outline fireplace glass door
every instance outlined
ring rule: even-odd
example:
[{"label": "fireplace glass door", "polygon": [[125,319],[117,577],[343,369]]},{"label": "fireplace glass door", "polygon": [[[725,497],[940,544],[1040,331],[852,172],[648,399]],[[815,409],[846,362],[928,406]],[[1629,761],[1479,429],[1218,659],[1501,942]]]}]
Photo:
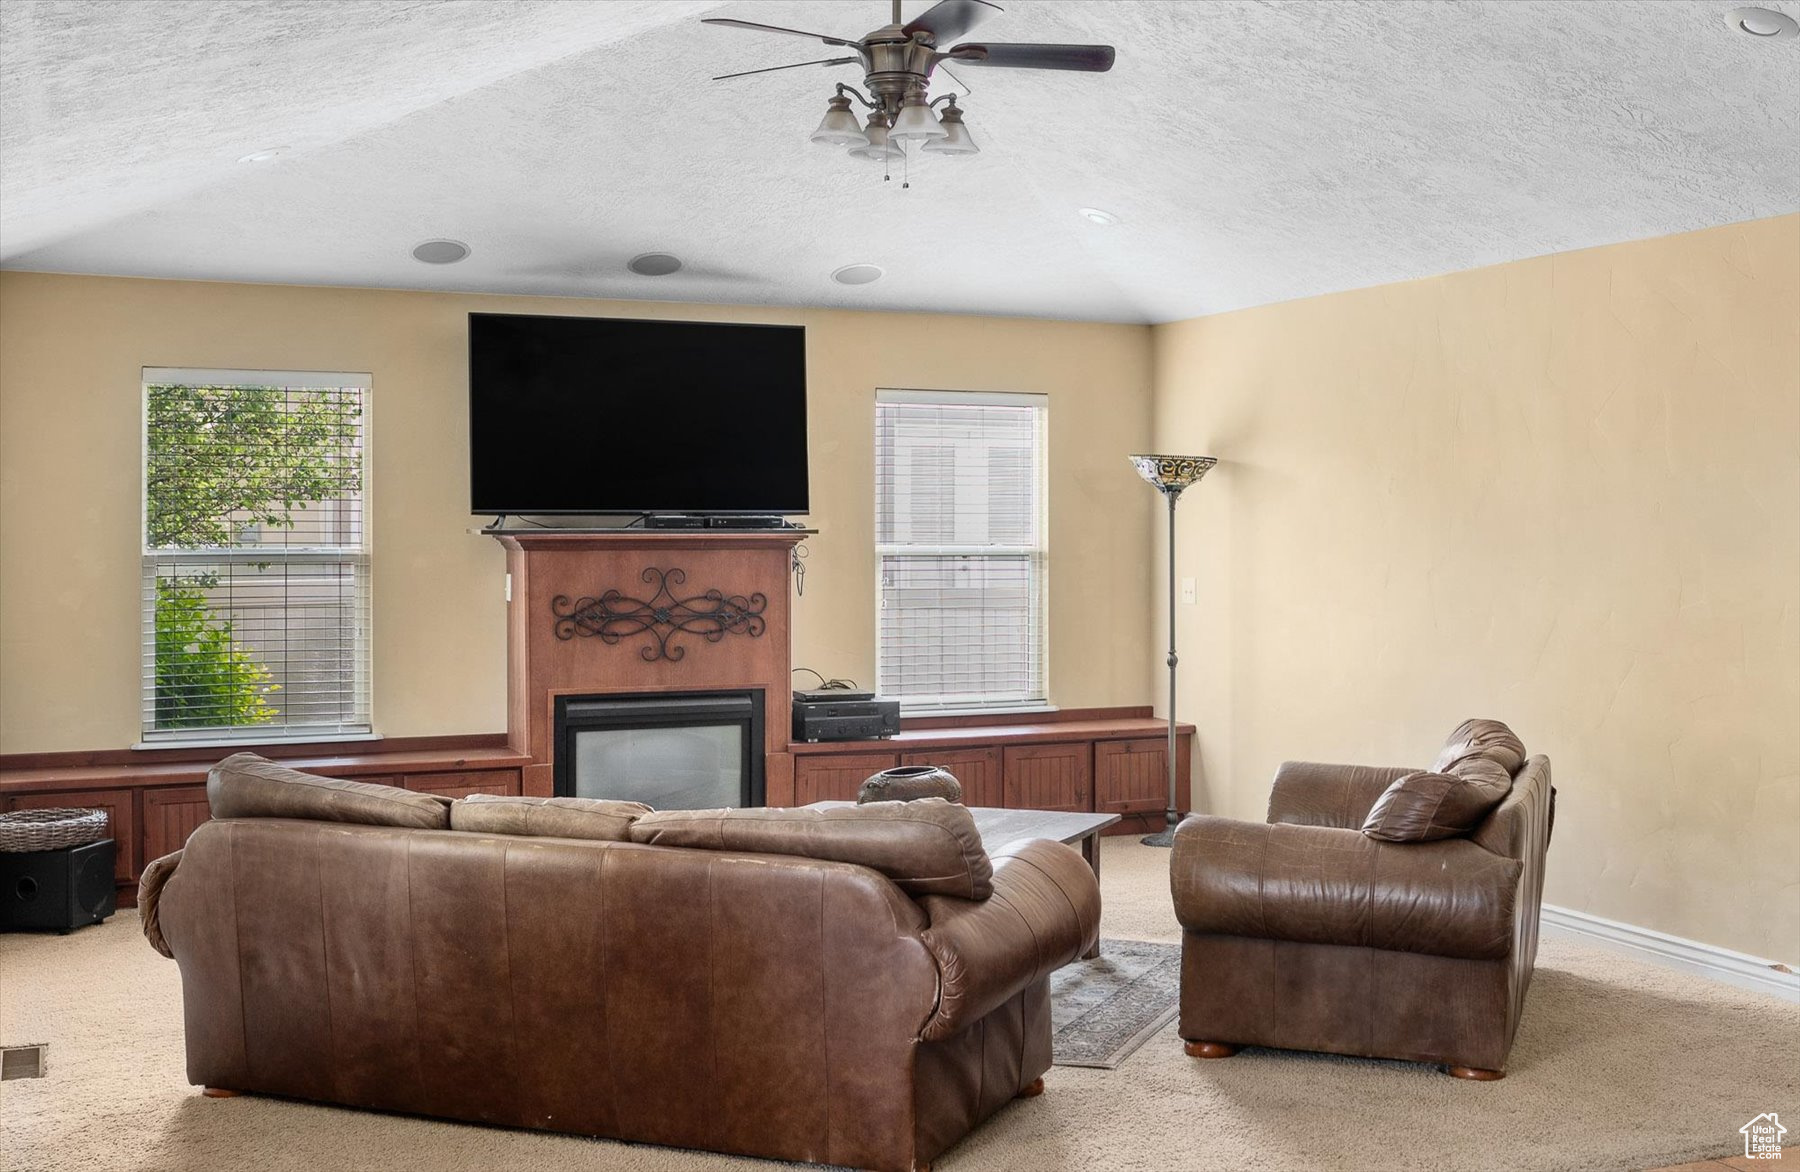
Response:
[{"label": "fireplace glass door", "polygon": [[639,801],[660,809],[699,809],[763,805],[762,693],[757,692],[559,698],[556,719],[555,789],[559,795]]}]

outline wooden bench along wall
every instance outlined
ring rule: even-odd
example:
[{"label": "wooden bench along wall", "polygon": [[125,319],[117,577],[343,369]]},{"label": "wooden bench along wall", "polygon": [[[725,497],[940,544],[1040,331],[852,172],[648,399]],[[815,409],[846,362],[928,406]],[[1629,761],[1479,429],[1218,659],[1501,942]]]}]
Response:
[{"label": "wooden bench along wall", "polygon": [[234,747],[147,749],[0,756],[0,811],[50,807],[105,808],[117,846],[116,876],[121,906],[135,906],[137,878],[147,863],[182,846],[195,828],[209,818],[204,781],[210,766],[236,750],[256,752],[309,772],[461,797],[474,792],[520,794],[522,771],[529,758],[508,748],[505,734],[309,744],[248,744]]},{"label": "wooden bench along wall", "polygon": [[[329,743],[0,755],[0,810],[53,807],[106,809],[118,847],[116,875],[121,906],[134,906],[137,879],[146,863],[179,848],[208,815],[204,782],[209,767],[233,751],[253,751],[310,772],[460,797],[471,793],[518,794],[532,757],[508,747],[506,734]],[[967,804],[1115,812],[1125,817],[1107,833],[1141,833],[1159,828],[1166,780],[1166,726],[1140,707],[1041,714],[1011,724],[973,717],[906,720],[899,735],[887,740],[791,745],[794,760],[793,803],[852,798],[867,775],[900,764],[938,764],[962,780]],[[1183,726],[1178,744],[1178,767],[1185,792],[1191,755],[1191,726]]]}]

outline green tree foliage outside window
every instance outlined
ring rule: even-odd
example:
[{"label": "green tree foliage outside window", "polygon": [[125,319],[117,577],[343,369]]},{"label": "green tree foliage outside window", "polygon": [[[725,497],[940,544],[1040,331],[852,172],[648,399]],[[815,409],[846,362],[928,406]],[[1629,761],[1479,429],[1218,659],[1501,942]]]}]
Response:
[{"label": "green tree foliage outside window", "polygon": [[155,620],[155,727],[167,729],[262,724],[274,719],[277,711],[267,698],[276,688],[270,671],[234,642],[232,621],[217,617],[207,605],[205,575],[157,581]]},{"label": "green tree foliage outside window", "polygon": [[[360,462],[342,458],[356,443],[361,411],[360,392],[353,388],[308,388],[296,394],[281,386],[153,384],[147,387],[148,427],[146,482],[146,542],[151,549],[233,547],[246,525],[292,529],[295,511],[313,503],[355,495],[361,489]],[[217,575],[202,573],[157,579],[155,611],[155,728],[174,729],[268,723],[279,715],[268,697],[277,689],[270,671],[236,641],[233,621],[210,608],[206,592],[217,584]]]}]

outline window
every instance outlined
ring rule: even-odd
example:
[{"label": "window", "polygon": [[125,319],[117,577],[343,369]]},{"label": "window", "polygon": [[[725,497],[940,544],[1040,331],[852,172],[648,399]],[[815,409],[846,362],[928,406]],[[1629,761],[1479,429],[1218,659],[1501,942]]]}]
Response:
[{"label": "window", "polygon": [[144,741],[244,739],[262,741],[365,734],[370,731],[368,571],[364,523],[364,401],[371,382],[366,374],[145,369],[144,531],[142,582],[142,724]]},{"label": "window", "polygon": [[1036,706],[1046,700],[1045,635],[1044,437],[1047,399],[1042,395],[883,391],[877,397],[878,691],[913,710]]}]

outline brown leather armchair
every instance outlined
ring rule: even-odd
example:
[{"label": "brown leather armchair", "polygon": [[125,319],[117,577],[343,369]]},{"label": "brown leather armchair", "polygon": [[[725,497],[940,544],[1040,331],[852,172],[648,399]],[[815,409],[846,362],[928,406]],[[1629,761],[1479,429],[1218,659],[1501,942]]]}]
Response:
[{"label": "brown leather armchair", "polygon": [[[1193,1057],[1228,1057],[1244,1044],[1438,1063],[1460,1078],[1502,1078],[1535,960],[1545,858],[1553,817],[1554,793],[1545,756],[1526,757],[1520,743],[1515,757],[1505,759],[1511,790],[1467,834],[1428,841],[1386,842],[1361,831],[1372,808],[1394,782],[1418,770],[1289,762],[1275,776],[1266,824],[1194,815],[1177,830],[1171,864],[1175,909],[1184,930],[1180,1033]],[[1446,756],[1473,725],[1508,731],[1496,722],[1469,722],[1452,737]]]}]

